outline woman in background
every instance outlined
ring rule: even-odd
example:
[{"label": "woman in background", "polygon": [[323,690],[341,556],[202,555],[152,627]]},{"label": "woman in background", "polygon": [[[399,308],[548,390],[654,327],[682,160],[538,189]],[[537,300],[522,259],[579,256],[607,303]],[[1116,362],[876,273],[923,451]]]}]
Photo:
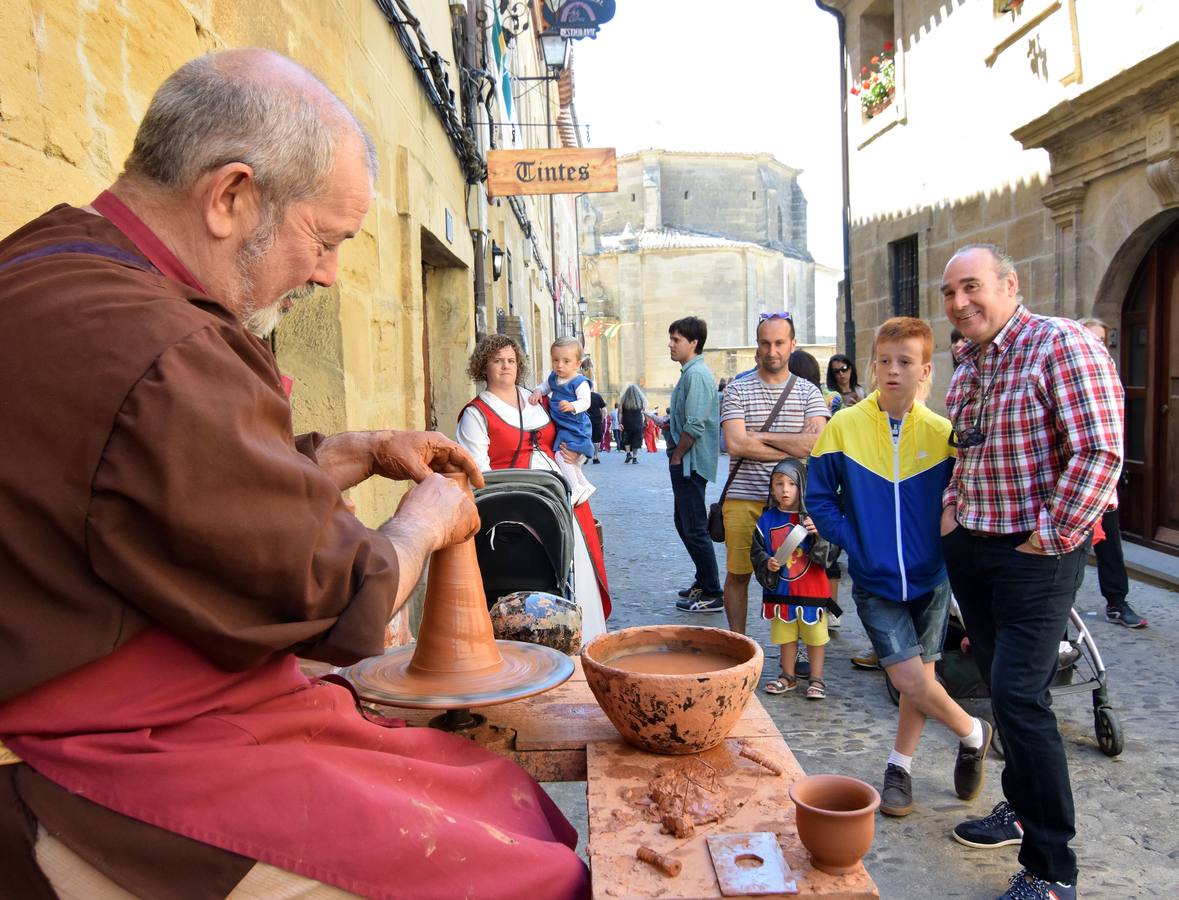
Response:
[{"label": "woman in background", "polygon": [[867,396],[867,391],[859,383],[855,363],[846,354],[835,354],[830,358],[827,369],[826,386],[832,393],[830,408],[833,414],[843,407],[850,407]]},{"label": "woman in background", "polygon": [[621,425],[623,433],[622,443],[628,453],[624,461],[638,464],[638,452],[642,445],[642,438],[644,423],[644,409],[646,405],[646,397],[637,385],[631,384],[623,392],[619,403],[621,411]]}]

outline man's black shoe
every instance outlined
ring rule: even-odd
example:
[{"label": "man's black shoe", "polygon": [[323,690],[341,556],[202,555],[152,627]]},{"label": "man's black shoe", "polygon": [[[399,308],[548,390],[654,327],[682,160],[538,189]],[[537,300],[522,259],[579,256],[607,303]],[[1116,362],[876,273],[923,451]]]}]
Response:
[{"label": "man's black shoe", "polygon": [[702,592],[695,596],[675,601],[677,608],[682,611],[697,613],[712,613],[724,611],[723,594],[707,595]]},{"label": "man's black shoe", "polygon": [[980,747],[974,750],[960,743],[954,770],[954,783],[957,796],[964,801],[973,800],[980,792],[985,779],[984,761],[989,750],[993,736],[993,726],[985,720],[980,719],[983,731],[983,739]]},{"label": "man's black shoe", "polygon": [[698,584],[693,583],[689,588],[682,589],[677,592],[677,595],[681,598],[690,598],[701,592],[701,589]]},{"label": "man's black shoe", "polygon": [[894,764],[889,764],[885,771],[881,796],[880,813],[895,817],[902,817],[911,813],[913,809],[912,783],[910,774],[900,767]]},{"label": "man's black shoe", "polygon": [[953,829],[953,837],[959,843],[972,848],[987,849],[1022,843],[1023,829],[1010,805],[1005,801],[1000,801],[986,817],[962,822]]}]

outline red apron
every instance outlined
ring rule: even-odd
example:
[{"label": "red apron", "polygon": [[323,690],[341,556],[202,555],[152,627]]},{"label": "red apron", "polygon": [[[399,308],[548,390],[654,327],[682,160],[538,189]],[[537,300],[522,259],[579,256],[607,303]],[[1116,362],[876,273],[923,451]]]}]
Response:
[{"label": "red apron", "polygon": [[173,832],[370,897],[581,897],[587,892],[587,870],[571,849],[577,835],[540,787],[518,767],[463,738],[426,728],[386,728],[361,718],[347,689],[306,678],[290,654],[248,672],[225,673],[180,639],[155,627],[106,657],[47,683],[0,707],[0,735],[6,744],[44,777],[107,808]]},{"label": "red apron", "polygon": [[[524,431],[522,440],[519,426],[504,421],[487,403],[477,397],[466,405],[478,409],[486,420],[489,437],[489,462],[492,470],[511,468],[530,468],[534,449],[554,459],[553,445],[556,429],[551,420],[542,428],[534,431]],[[586,502],[573,508],[574,515],[582,532],[594,569],[603,608],[604,617],[608,619],[612,609],[601,542],[598,538],[596,526],[590,504]]]}]

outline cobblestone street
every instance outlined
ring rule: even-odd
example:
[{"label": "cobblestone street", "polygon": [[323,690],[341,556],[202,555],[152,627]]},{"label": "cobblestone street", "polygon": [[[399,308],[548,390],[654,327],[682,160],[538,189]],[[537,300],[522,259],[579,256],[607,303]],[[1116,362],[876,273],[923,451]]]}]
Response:
[{"label": "cobblestone street", "polygon": [[[1132,581],[1130,603],[1152,623],[1147,630],[1133,631],[1105,623],[1094,568],[1088,568],[1077,606],[1095,639],[1108,669],[1111,698],[1125,735],[1125,750],[1119,758],[1107,758],[1096,745],[1090,692],[1057,698],[1056,709],[1068,754],[1076,803],[1081,897],[1179,896],[1179,844],[1175,839],[1175,786],[1179,781],[1179,712],[1175,711],[1179,688],[1179,608],[1173,591]],[[904,819],[877,818],[877,838],[866,862],[884,898],[994,897],[1018,866],[1015,846],[992,851],[970,850],[952,842],[950,829],[964,817],[985,815],[1000,798],[1001,759],[989,757],[984,792],[974,803],[964,804],[954,796],[951,776],[956,740],[937,723],[929,727],[913,764],[915,812]],[[638,465],[624,465],[618,452],[601,455],[602,464],[585,468],[598,490],[591,502],[604,527],[606,555],[614,605],[610,628],[665,622],[725,627],[724,614],[687,614],[675,610],[676,591],[692,582],[691,566],[673,528],[666,458],[663,453],[642,455]],[[896,711],[887,694],[882,673],[853,669],[848,656],[868,645],[851,600],[849,579],[840,586],[844,620],[828,647],[827,700],[807,702],[800,693],[760,697],[807,773],[831,772],[854,775],[878,787],[891,745]],[[765,681],[776,671],[776,648],[768,642],[768,628],[760,618],[760,588],[752,587],[749,631],[767,650]],[[719,493],[718,485],[710,485],[709,502]],[[989,715],[986,701],[971,705]],[[723,546],[717,546],[723,578]]]}]

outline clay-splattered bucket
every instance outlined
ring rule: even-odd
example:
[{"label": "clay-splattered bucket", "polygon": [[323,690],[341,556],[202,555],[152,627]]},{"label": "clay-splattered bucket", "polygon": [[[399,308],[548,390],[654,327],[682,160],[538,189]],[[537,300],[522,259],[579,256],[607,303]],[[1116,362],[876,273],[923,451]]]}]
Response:
[{"label": "clay-splattered bucket", "polygon": [[800,840],[810,853],[814,867],[831,874],[844,874],[853,870],[870,848],[874,837],[875,812],[881,802],[879,794],[871,785],[852,777],[836,775],[812,775],[798,780],[789,787],[789,794],[796,806],[797,828]]},{"label": "clay-splattered bucket", "polygon": [[[587,682],[602,709],[626,741],[647,751],[664,754],[691,754],[721,743],[743,712],[762,672],[763,652],[758,643],[745,636],[721,629],[678,625],[660,625],[624,629],[598,636],[582,650],[582,660]],[[640,672],[628,669],[642,659],[642,665],[664,670]]]}]

